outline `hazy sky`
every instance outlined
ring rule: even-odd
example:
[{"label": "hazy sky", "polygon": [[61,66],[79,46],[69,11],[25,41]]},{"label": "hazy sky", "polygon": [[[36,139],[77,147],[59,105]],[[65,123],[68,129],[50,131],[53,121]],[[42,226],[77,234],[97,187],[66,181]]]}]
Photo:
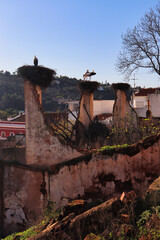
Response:
[{"label": "hazy sky", "polygon": [[[71,77],[81,78],[87,69],[92,70],[94,69],[97,74],[92,79],[102,82],[106,81],[110,83],[122,81],[124,77],[115,70],[115,62],[122,45],[121,34],[125,33],[127,28],[133,28],[150,8],[155,6],[159,0],[0,0],[0,70],[8,70],[13,73],[19,66],[26,64],[31,64],[35,54],[39,60],[39,64],[55,69],[58,75],[65,75]],[[160,86],[160,76],[143,71],[136,73],[137,85],[146,86]],[[133,87],[133,80],[129,82]]]}]

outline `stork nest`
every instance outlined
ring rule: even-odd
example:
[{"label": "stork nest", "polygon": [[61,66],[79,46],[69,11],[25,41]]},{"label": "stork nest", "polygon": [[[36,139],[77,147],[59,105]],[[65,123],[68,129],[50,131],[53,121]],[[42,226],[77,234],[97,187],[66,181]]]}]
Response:
[{"label": "stork nest", "polygon": [[112,83],[112,87],[115,91],[116,90],[128,91],[130,87],[131,86],[127,83],[114,83],[113,85]]},{"label": "stork nest", "polygon": [[96,89],[97,91],[97,89],[99,85],[99,83],[95,81],[84,81],[84,80],[79,83],[79,88],[82,93],[84,92],[91,93],[93,93]]},{"label": "stork nest", "polygon": [[53,80],[55,80],[55,76],[56,74],[55,70],[43,67],[44,66],[35,66],[29,65],[25,65],[23,66],[18,68],[18,75],[23,77],[24,78],[28,79],[33,85],[37,85],[43,88],[46,88],[50,86]]}]

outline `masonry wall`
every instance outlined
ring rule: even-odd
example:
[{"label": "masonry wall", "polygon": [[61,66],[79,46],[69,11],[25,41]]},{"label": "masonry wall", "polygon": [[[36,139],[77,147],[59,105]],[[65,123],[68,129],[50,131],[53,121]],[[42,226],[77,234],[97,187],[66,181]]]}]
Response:
[{"label": "masonry wall", "polygon": [[85,160],[76,164],[67,165],[61,168],[57,174],[51,174],[50,179],[51,198],[59,205],[63,204],[70,200],[78,197],[79,196],[83,198],[107,198],[114,195],[120,195],[124,191],[128,191],[133,189],[140,195],[145,192],[149,185],[154,179],[160,175],[160,142],[154,143],[154,145],[147,149],[142,151],[134,156],[130,157],[126,155],[120,154],[114,154],[113,156],[101,155],[93,155],[89,161]]},{"label": "masonry wall", "polygon": [[0,149],[0,161],[2,160],[6,162],[11,162],[23,164],[26,164],[25,155],[25,147],[23,146],[17,146],[13,145],[15,146],[11,147]]},{"label": "masonry wall", "polygon": [[3,181],[1,181],[1,189],[3,189],[3,195],[0,196],[1,203],[3,207],[2,211],[4,215],[1,216],[1,227],[3,230],[3,236],[10,234],[14,232],[22,231],[36,222],[41,215],[42,217],[42,212],[44,201],[45,200],[43,195],[40,191],[40,186],[43,180],[43,176],[41,172],[31,170],[23,167],[11,165],[6,165],[4,166],[0,165],[1,173],[1,178],[3,175]]},{"label": "masonry wall", "polygon": [[[16,231],[20,231],[33,224],[42,214],[42,210],[49,198],[56,203],[57,206],[64,205],[69,201],[76,198],[93,199],[106,199],[115,195],[119,195],[124,191],[128,191],[134,189],[139,195],[145,192],[151,182],[160,175],[160,140],[150,141],[149,147],[145,149],[141,146],[141,151],[133,156],[125,154],[102,155],[97,153],[93,154],[83,155],[77,151],[63,145],[59,141],[53,134],[46,122],[40,105],[38,101],[37,94],[35,87],[25,80],[25,100],[26,122],[26,162],[20,160],[20,154],[18,162],[16,157],[13,159],[5,159],[3,149],[0,153],[1,160],[0,164],[0,216],[1,220],[0,225],[0,231],[2,228],[4,234],[8,234]],[[45,180],[45,189],[42,189],[42,184]]]},{"label": "masonry wall", "polygon": [[34,86],[30,82],[26,80],[25,82],[24,80],[25,102],[26,124],[26,160],[27,164],[49,165],[53,165],[62,162],[66,161],[73,158],[81,155],[80,153],[68,146],[65,146],[60,143],[57,137],[54,136],[49,129],[49,128],[45,122],[43,111],[39,102],[37,92]]},{"label": "masonry wall", "polygon": [[[49,198],[56,203],[57,206],[61,206],[74,199],[80,198],[90,200],[105,200],[114,196],[120,196],[123,191],[129,191],[134,189],[138,195],[143,194],[147,189],[149,185],[154,179],[160,175],[160,139],[155,143],[146,149],[142,149],[139,153],[131,157],[124,154],[113,154],[113,156],[98,154],[91,154],[68,161],[51,166],[47,170],[41,166],[37,168],[18,163],[10,163],[2,162],[0,168],[0,197],[1,209],[0,214],[5,217],[1,219],[1,228],[3,228],[3,233],[9,234],[9,233],[22,230],[29,226],[34,224],[38,218],[42,217],[42,210]],[[45,180],[45,189],[41,189],[42,184]]]}]

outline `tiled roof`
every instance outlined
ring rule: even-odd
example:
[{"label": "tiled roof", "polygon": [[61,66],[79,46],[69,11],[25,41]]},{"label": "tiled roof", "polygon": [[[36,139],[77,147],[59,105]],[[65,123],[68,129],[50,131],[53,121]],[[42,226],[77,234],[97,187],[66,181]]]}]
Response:
[{"label": "tiled roof", "polygon": [[139,92],[135,93],[135,96],[147,96],[149,94],[155,93],[157,89],[158,90],[160,91],[160,88],[142,88],[144,89],[140,89]]},{"label": "tiled roof", "polygon": [[9,120],[12,121],[15,122],[13,121],[20,122],[25,122],[25,114],[21,114],[23,115],[19,115]]}]

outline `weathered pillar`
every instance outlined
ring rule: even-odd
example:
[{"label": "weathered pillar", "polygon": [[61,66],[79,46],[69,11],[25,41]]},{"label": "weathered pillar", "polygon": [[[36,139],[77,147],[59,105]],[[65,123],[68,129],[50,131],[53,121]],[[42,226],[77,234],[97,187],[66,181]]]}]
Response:
[{"label": "weathered pillar", "polygon": [[126,118],[130,119],[130,120],[132,123],[137,125],[137,115],[134,109],[130,106],[129,101],[128,99],[127,101],[127,96],[126,94],[130,87],[130,85],[126,83],[118,83],[116,84],[112,84],[112,86],[115,91],[115,102],[113,108],[113,116],[114,124],[115,126],[119,126],[122,124],[124,124],[124,119]]},{"label": "weathered pillar", "polygon": [[79,83],[79,87],[81,92],[81,99],[80,104],[79,117],[78,119],[85,127],[87,129],[93,118],[93,94],[95,90],[96,90],[99,85],[99,83],[97,82],[86,81],[82,81]]},{"label": "weathered pillar", "polygon": [[77,150],[71,148],[69,145],[65,146],[61,144],[50,119],[45,117],[44,112],[40,103],[40,98],[36,89],[37,85],[43,88],[50,86],[52,80],[54,80],[55,71],[51,69],[46,68],[39,66],[23,66],[18,69],[19,75],[23,77],[24,83],[25,107],[26,134],[26,163],[28,164],[45,165],[49,166],[55,164],[75,158],[81,155]]},{"label": "weathered pillar", "polygon": [[[41,88],[45,89],[46,87],[50,86],[55,74],[54,70],[39,66],[23,66],[18,69],[19,75],[23,77],[24,83],[25,106],[25,113],[26,135],[26,160],[27,164],[42,163],[44,157],[41,151],[48,152],[44,154],[49,156],[48,150],[49,146],[45,150],[45,145],[47,141],[50,142],[49,135],[48,131],[46,134],[46,127],[42,109],[41,110],[42,98],[42,93]],[[44,150],[43,149],[44,146]]]}]

